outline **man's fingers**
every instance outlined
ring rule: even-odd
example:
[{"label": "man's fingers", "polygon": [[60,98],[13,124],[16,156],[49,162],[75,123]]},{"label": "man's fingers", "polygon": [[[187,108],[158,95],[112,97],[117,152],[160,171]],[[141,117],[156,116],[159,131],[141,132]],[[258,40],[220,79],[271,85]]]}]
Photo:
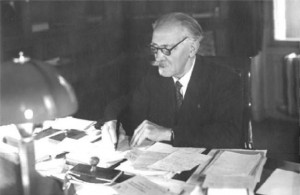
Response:
[{"label": "man's fingers", "polygon": [[92,125],[92,126],[85,130],[85,132],[89,135],[93,136],[97,136],[97,135],[101,134],[101,131],[100,131],[93,126],[95,125]]},{"label": "man's fingers", "polygon": [[117,134],[116,123],[113,122],[109,124],[108,133],[110,137],[112,143],[115,144],[117,143]]},{"label": "man's fingers", "polygon": [[146,120],[142,123],[141,123],[135,131],[130,143],[131,147],[133,147],[141,144],[143,140],[144,141],[147,137],[146,138],[145,133],[147,125],[147,120]]},{"label": "man's fingers", "polygon": [[119,129],[118,142],[120,142],[126,138],[126,133],[121,123],[120,124]]},{"label": "man's fingers", "polygon": [[136,146],[136,144],[140,134],[140,131],[134,135],[131,140],[130,145],[132,147]]},{"label": "man's fingers", "polygon": [[109,121],[105,123],[102,127],[102,138],[103,142],[112,146],[114,146],[115,143],[117,143],[117,139],[116,126],[116,121]]},{"label": "man's fingers", "polygon": [[146,122],[146,120],[144,121],[136,128],[134,132],[133,137],[135,137],[137,133],[138,134],[143,128],[143,127]]},{"label": "man's fingers", "polygon": [[130,142],[130,146],[132,146],[133,148],[135,141],[137,135],[140,131],[141,130],[144,123],[143,121],[135,130]]},{"label": "man's fingers", "polygon": [[141,145],[144,140],[147,139],[146,131],[142,131],[139,136],[137,140],[136,141],[136,146],[137,146]]}]

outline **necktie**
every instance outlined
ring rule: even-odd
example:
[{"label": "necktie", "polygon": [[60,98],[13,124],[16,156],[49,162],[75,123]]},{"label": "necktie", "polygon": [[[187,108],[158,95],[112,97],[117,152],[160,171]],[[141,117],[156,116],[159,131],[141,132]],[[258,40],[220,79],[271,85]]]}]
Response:
[{"label": "necktie", "polygon": [[176,99],[177,109],[178,111],[181,106],[183,101],[183,96],[180,91],[182,86],[182,84],[178,81],[177,80],[175,84],[176,92]]}]

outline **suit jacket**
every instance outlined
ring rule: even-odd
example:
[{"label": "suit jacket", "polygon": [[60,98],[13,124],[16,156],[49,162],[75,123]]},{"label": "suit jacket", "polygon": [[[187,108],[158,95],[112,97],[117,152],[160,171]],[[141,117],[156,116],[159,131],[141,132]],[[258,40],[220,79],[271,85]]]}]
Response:
[{"label": "suit jacket", "polygon": [[[240,77],[228,68],[218,64],[215,64],[213,58],[208,58],[197,56],[194,68],[186,92],[182,105],[177,116],[176,111],[175,86],[172,78],[163,77],[158,74],[157,67],[151,67],[148,72],[132,95],[127,100],[128,107],[124,113],[125,116],[122,122],[125,129],[131,135],[134,130],[142,121],[146,119],[159,125],[173,129],[174,133],[173,145],[179,147],[195,147],[218,148],[243,148],[243,133],[241,128],[242,120],[242,91]],[[118,113],[121,113],[119,108]]]}]

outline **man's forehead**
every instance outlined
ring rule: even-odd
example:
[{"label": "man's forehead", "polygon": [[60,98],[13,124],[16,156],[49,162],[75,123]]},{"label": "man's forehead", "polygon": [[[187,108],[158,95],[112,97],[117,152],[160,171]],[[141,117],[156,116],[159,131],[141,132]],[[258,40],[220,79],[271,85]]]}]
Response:
[{"label": "man's forehead", "polygon": [[178,26],[169,26],[165,25],[154,29],[152,37],[152,42],[153,44],[162,45],[171,45],[175,43],[180,39],[182,39],[184,33],[182,28]]}]

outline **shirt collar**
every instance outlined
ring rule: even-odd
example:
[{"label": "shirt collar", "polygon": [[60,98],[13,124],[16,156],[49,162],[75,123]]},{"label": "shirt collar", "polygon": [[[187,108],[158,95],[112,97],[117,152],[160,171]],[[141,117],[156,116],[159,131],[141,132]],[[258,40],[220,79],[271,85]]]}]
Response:
[{"label": "shirt collar", "polygon": [[195,58],[192,65],[190,69],[184,76],[179,79],[178,79],[174,77],[172,77],[175,84],[176,81],[179,81],[182,85],[182,95],[184,96],[189,82],[191,77],[191,73],[192,74],[195,63],[195,59],[197,58]]}]

